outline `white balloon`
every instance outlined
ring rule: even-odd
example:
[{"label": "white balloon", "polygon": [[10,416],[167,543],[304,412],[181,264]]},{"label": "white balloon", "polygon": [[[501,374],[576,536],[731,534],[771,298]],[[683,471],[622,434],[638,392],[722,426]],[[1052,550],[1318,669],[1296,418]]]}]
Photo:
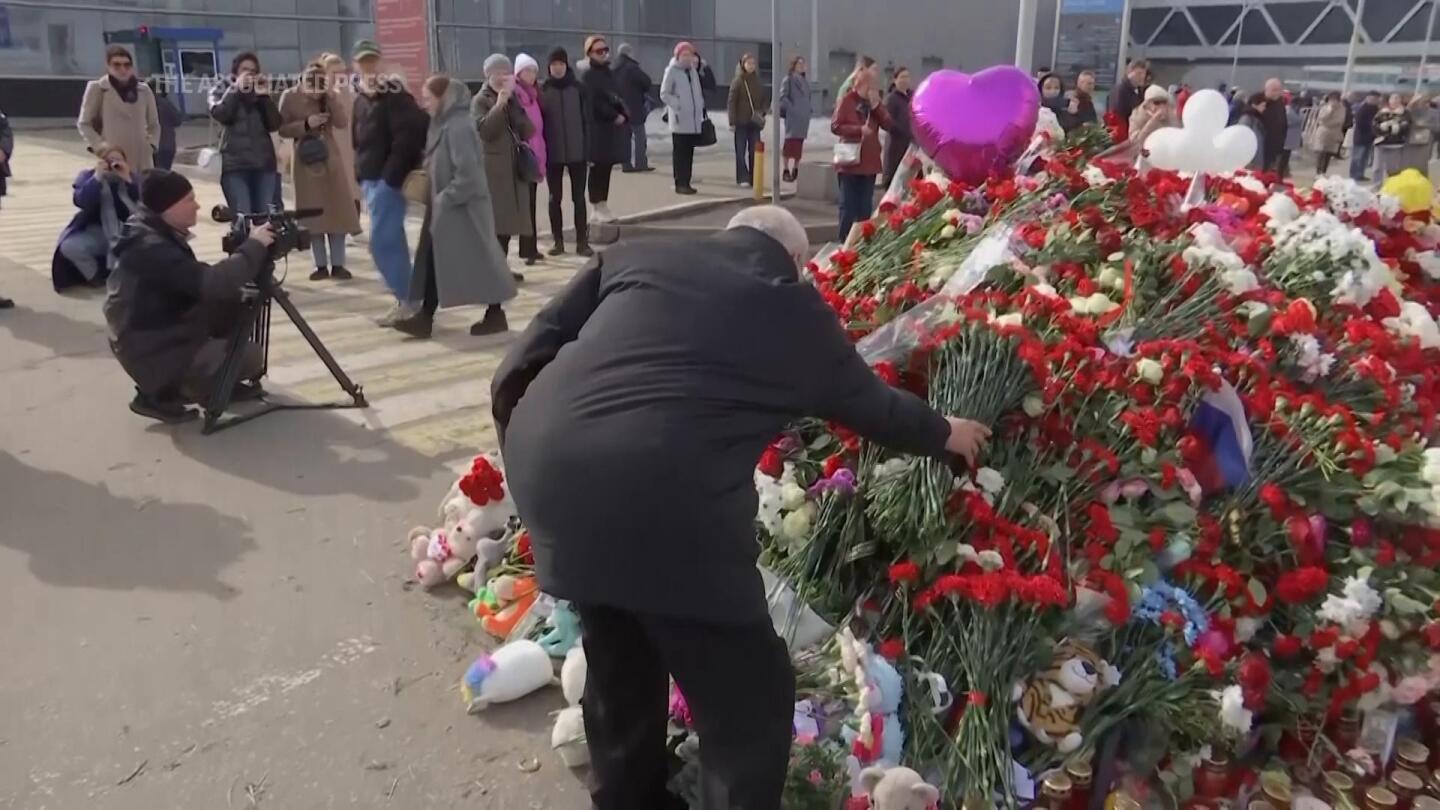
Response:
[{"label": "white balloon", "polygon": [[1183,114],[1183,123],[1186,130],[1203,135],[1218,135],[1227,125],[1229,114],[1229,105],[1223,95],[1212,89],[1205,89],[1195,93],[1187,100]]},{"label": "white balloon", "polygon": [[1254,133],[1248,126],[1229,126],[1214,137],[1209,170],[1216,172],[1233,172],[1249,164],[1258,150],[1258,143]]},{"label": "white balloon", "polygon": [[1181,148],[1183,139],[1183,131],[1177,128],[1169,127],[1156,130],[1147,137],[1143,146],[1148,155],[1150,164],[1157,168],[1169,170],[1181,170],[1179,163],[1183,157]]}]

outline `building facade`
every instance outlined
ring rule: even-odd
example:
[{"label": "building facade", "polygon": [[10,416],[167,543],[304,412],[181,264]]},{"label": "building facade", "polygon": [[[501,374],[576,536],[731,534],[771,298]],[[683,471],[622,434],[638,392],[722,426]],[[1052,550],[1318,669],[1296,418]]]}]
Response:
[{"label": "building facade", "polygon": [[1419,64],[1426,57],[1440,31],[1435,0],[1364,0],[1362,16],[1358,0],[1131,0],[1130,53],[1152,59],[1158,77],[1169,82],[1187,81],[1194,86],[1215,86],[1222,82],[1246,89],[1257,89],[1267,77],[1278,76],[1294,86],[1307,86],[1324,90],[1339,88],[1352,35],[1358,23],[1357,66],[1350,85],[1355,89],[1414,89]]},{"label": "building facade", "polygon": [[[134,46],[142,73],[186,78],[187,86],[226,71],[236,52],[255,51],[268,72],[291,74],[324,50],[346,55],[356,39],[376,36],[376,4],[396,0],[0,0],[0,108],[13,116],[73,116],[85,81],[104,73],[103,54],[107,41],[122,42]],[[720,84],[727,84],[742,53],[756,54],[767,77],[772,65],[770,0],[408,0],[404,5],[429,19],[431,67],[470,80],[478,79],[484,58],[492,52],[529,53],[541,61],[554,45],[562,45],[578,60],[586,34],[604,33],[614,45],[628,41],[657,82],[677,40],[692,40],[713,66]],[[1015,4],[993,0],[892,0],[886,3],[842,4],[832,0],[780,0],[781,65],[797,54],[817,62],[809,70],[824,107],[860,52],[874,56],[884,66],[907,66],[922,75],[944,66],[972,70],[1013,60],[1017,27]],[[1051,53],[1055,0],[1041,2],[1035,52],[1040,63]],[[200,111],[200,95],[181,97],[191,115]]]}]

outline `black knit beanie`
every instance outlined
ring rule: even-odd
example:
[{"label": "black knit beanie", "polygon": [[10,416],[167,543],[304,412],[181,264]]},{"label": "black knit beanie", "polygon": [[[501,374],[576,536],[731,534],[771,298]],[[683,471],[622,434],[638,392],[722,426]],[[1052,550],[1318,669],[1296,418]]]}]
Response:
[{"label": "black knit beanie", "polygon": [[564,63],[568,66],[570,61],[566,49],[562,47],[555,47],[550,53],[548,58],[547,65],[551,63],[559,61]]},{"label": "black knit beanie", "polygon": [[193,189],[191,183],[183,174],[162,169],[151,169],[143,172],[141,186],[141,203],[154,213],[162,213],[187,197]]}]

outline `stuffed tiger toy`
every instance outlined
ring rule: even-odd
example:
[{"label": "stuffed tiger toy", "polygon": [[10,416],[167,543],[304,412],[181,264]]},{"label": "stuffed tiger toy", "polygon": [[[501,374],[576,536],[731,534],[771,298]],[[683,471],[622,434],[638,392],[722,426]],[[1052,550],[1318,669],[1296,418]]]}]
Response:
[{"label": "stuffed tiger toy", "polygon": [[1101,690],[1119,684],[1120,672],[1090,649],[1068,638],[1057,644],[1052,665],[1029,679],[1015,685],[1012,696],[1016,704],[1021,724],[1041,743],[1055,746],[1060,753],[1069,753],[1078,749],[1084,741],[1079,727],[1083,710]]}]

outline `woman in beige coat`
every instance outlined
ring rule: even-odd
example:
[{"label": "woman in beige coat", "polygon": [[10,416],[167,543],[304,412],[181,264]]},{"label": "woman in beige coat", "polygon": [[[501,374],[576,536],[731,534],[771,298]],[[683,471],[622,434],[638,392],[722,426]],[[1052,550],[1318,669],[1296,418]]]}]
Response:
[{"label": "woman in beige coat", "polygon": [[137,174],[154,167],[154,150],[158,147],[161,133],[156,102],[150,87],[136,77],[133,58],[130,52],[122,46],[112,45],[106,50],[107,74],[87,84],[76,126],[92,151],[97,151],[104,145],[118,147],[125,153],[131,167]]},{"label": "woman in beige coat", "polygon": [[337,110],[342,111],[346,126],[338,127],[332,119],[331,124],[356,201],[362,200],[355,172],[355,154],[353,136],[351,125],[354,119],[355,90],[353,78],[348,66],[343,58],[333,53],[324,53],[318,60],[326,69],[328,81],[327,89],[333,94]]},{"label": "woman in beige coat", "polygon": [[353,276],[345,266],[345,240],[347,235],[359,233],[359,219],[353,190],[353,175],[345,164],[337,132],[348,132],[348,113],[328,88],[325,67],[313,62],[303,73],[300,84],[284,93],[279,104],[281,117],[280,136],[294,141],[292,172],[297,209],[322,209],[322,214],[301,221],[312,233],[312,250],[316,264],[311,280],[335,279],[348,280]]},{"label": "woman in beige coat", "polygon": [[1317,174],[1322,175],[1326,173],[1331,160],[1339,154],[1344,138],[1344,126],[1346,118],[1346,109],[1339,91],[1331,91],[1326,96],[1317,114],[1312,139],[1311,147],[1317,154]]}]

